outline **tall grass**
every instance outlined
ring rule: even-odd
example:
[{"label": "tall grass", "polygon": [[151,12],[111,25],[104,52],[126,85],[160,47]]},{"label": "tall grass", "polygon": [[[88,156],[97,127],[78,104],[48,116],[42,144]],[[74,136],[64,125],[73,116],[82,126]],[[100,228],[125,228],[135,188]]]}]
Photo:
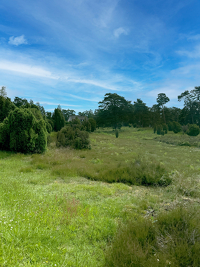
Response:
[{"label": "tall grass", "polygon": [[123,267],[127,266],[132,267],[167,266],[171,266],[175,267],[180,266],[184,267],[189,266],[197,267],[200,266],[200,227],[199,223],[200,215],[196,210],[192,210],[189,208],[179,207],[167,213],[162,213],[155,219],[153,221],[148,218],[141,218],[129,221],[126,225],[121,225],[112,243],[105,253],[105,267]]}]

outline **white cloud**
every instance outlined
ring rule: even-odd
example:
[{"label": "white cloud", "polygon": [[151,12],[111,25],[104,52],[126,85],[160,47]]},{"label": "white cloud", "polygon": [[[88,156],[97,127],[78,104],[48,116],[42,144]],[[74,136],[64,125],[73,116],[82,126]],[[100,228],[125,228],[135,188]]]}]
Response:
[{"label": "white cloud", "polygon": [[28,75],[36,76],[41,77],[53,79],[58,79],[58,77],[52,75],[52,74],[50,71],[46,70],[41,67],[37,66],[33,66],[24,64],[17,63],[9,61],[0,61],[0,69],[8,71],[11,71],[20,73]]},{"label": "white cloud", "polygon": [[120,27],[120,28],[114,30],[114,35],[116,38],[120,38],[119,37],[121,34],[128,35],[128,30],[123,28],[124,27]]},{"label": "white cloud", "polygon": [[19,46],[17,45],[28,44],[27,40],[25,39],[24,35],[23,35],[16,37],[12,36],[9,38],[9,42],[8,43],[12,45]]}]

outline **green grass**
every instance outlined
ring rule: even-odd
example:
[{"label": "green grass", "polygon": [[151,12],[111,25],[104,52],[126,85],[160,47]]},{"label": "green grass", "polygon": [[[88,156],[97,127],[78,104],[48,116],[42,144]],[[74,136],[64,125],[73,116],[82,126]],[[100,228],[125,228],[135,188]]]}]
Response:
[{"label": "green grass", "polygon": [[[195,147],[178,146],[156,141],[152,129],[144,129],[140,130],[126,127],[120,130],[118,139],[115,136],[115,132],[110,129],[100,129],[90,135],[92,150],[74,150],[66,148],[56,149],[55,144],[55,133],[49,139],[48,151],[44,154],[36,155],[28,155],[0,152],[0,266],[90,266],[105,266],[106,258],[105,250],[111,246],[120,230],[121,225],[126,226],[130,220],[145,220],[152,217],[151,222],[164,211],[169,213],[180,204],[188,203],[192,207],[199,207],[200,199],[200,168],[199,149]],[[139,186],[129,183],[106,183],[106,172],[111,171],[114,178],[116,170],[131,165],[139,157],[147,164],[158,163],[163,168],[172,181],[170,185],[164,187],[154,186]],[[177,139],[176,135],[170,133],[170,139]],[[101,181],[94,181],[95,177],[102,177]]]}]

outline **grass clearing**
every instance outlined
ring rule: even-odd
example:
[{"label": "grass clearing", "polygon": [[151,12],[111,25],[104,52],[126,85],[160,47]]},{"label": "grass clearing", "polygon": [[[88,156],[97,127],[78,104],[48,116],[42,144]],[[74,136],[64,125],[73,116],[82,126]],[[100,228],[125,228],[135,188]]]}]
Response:
[{"label": "grass clearing", "polygon": [[[92,150],[86,150],[56,149],[55,144],[55,133],[49,139],[48,151],[44,154],[32,155],[15,154],[0,151],[0,236],[1,240],[0,253],[0,266],[95,266],[104,266],[106,261],[104,252],[106,247],[110,247],[121,224],[125,225],[132,218],[155,218],[164,211],[168,213],[180,204],[188,203],[192,207],[199,207],[200,199],[200,163],[199,156],[200,150],[196,147],[179,146],[156,141],[152,129],[144,129],[140,130],[126,127],[121,130],[118,138],[115,137],[115,132],[110,129],[100,129],[90,135]],[[172,180],[171,184],[165,187],[151,186],[141,186],[119,183],[109,183],[91,180],[111,170],[115,170],[119,165],[128,166],[139,156],[146,162],[157,162],[165,169]],[[170,138],[176,138],[176,134],[170,134]],[[89,175],[92,179],[86,179]]]}]

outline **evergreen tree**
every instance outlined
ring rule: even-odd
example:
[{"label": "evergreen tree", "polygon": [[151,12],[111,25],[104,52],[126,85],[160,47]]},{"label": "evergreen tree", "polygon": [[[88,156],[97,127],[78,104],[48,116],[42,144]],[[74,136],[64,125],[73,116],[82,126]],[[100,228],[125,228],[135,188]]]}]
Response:
[{"label": "evergreen tree", "polygon": [[54,122],[54,129],[56,132],[61,130],[62,127],[64,127],[65,121],[65,119],[62,112],[59,108],[56,108],[54,111],[53,116],[52,114],[52,119]]}]

